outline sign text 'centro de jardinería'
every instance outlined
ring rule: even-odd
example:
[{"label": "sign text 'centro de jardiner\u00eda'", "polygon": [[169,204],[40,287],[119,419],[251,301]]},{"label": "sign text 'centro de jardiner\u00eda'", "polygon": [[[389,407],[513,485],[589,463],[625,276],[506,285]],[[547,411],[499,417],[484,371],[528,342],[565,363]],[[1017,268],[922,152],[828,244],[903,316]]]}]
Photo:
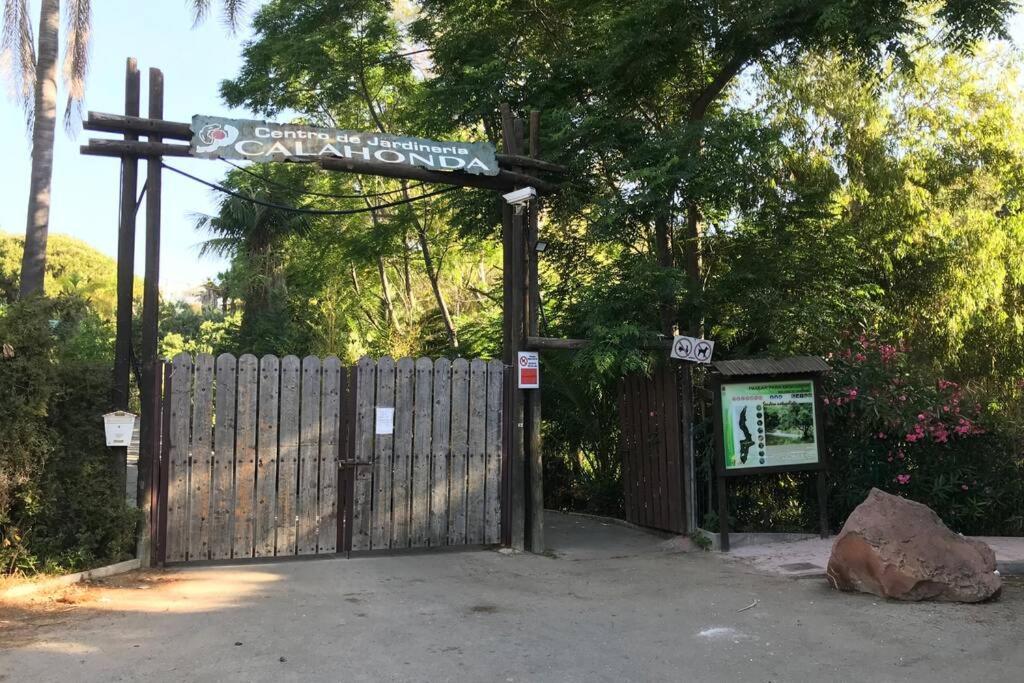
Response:
[{"label": "sign text 'centro de jardiner\u00eda'", "polygon": [[258,162],[293,160],[312,160],[318,157],[330,156],[361,161],[420,167],[438,171],[455,171],[492,176],[499,172],[494,146],[488,143],[440,142],[420,138],[349,131],[337,129],[205,116],[194,116],[191,127],[193,135],[190,147],[191,155],[202,158],[248,160]]}]

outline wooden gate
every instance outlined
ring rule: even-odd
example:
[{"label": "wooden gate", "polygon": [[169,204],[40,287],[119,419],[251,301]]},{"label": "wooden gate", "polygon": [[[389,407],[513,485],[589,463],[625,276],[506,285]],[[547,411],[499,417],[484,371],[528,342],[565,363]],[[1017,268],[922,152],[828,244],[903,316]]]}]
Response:
[{"label": "wooden gate", "polygon": [[158,558],[166,563],[335,553],[346,551],[498,543],[500,539],[500,490],[502,483],[503,366],[500,361],[429,359],[361,359],[355,368],[344,368],[337,358],[262,357],[200,354],[195,359],[184,353],[174,357],[165,390],[165,414],[156,536]]},{"label": "wooden gate", "polygon": [[620,447],[625,514],[627,521],[643,526],[678,533],[686,533],[682,446],[684,436],[679,408],[679,389],[676,368],[664,366],[655,370],[651,376],[632,374],[622,378],[619,389]]}]

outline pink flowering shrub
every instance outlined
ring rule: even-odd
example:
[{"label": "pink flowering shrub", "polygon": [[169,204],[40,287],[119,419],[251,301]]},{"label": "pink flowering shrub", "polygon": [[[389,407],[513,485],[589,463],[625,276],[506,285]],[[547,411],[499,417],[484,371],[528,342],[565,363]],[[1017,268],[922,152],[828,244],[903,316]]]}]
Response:
[{"label": "pink flowering shrub", "polygon": [[915,369],[905,348],[861,334],[847,338],[839,351],[827,357],[834,370],[825,380],[826,428],[832,486],[832,522],[838,527],[873,486],[929,505],[952,529],[966,533],[1021,533],[1024,528],[1024,470],[1016,445],[983,408],[984,398],[952,380]]}]

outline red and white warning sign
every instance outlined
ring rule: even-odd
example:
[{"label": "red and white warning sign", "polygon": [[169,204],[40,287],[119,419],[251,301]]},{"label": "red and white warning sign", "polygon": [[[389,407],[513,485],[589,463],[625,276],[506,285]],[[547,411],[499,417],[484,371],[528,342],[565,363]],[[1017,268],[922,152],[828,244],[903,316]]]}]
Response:
[{"label": "red and white warning sign", "polygon": [[517,366],[518,388],[523,389],[534,389],[539,388],[539,356],[537,352],[527,351],[520,351],[517,355]]}]

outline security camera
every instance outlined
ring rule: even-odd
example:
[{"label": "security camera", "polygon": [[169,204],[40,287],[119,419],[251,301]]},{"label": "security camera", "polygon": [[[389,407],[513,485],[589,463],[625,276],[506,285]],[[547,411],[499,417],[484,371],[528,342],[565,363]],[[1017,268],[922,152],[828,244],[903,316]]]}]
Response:
[{"label": "security camera", "polygon": [[516,207],[522,206],[538,195],[535,188],[531,186],[528,186],[503,195],[504,200],[509,204]]}]

